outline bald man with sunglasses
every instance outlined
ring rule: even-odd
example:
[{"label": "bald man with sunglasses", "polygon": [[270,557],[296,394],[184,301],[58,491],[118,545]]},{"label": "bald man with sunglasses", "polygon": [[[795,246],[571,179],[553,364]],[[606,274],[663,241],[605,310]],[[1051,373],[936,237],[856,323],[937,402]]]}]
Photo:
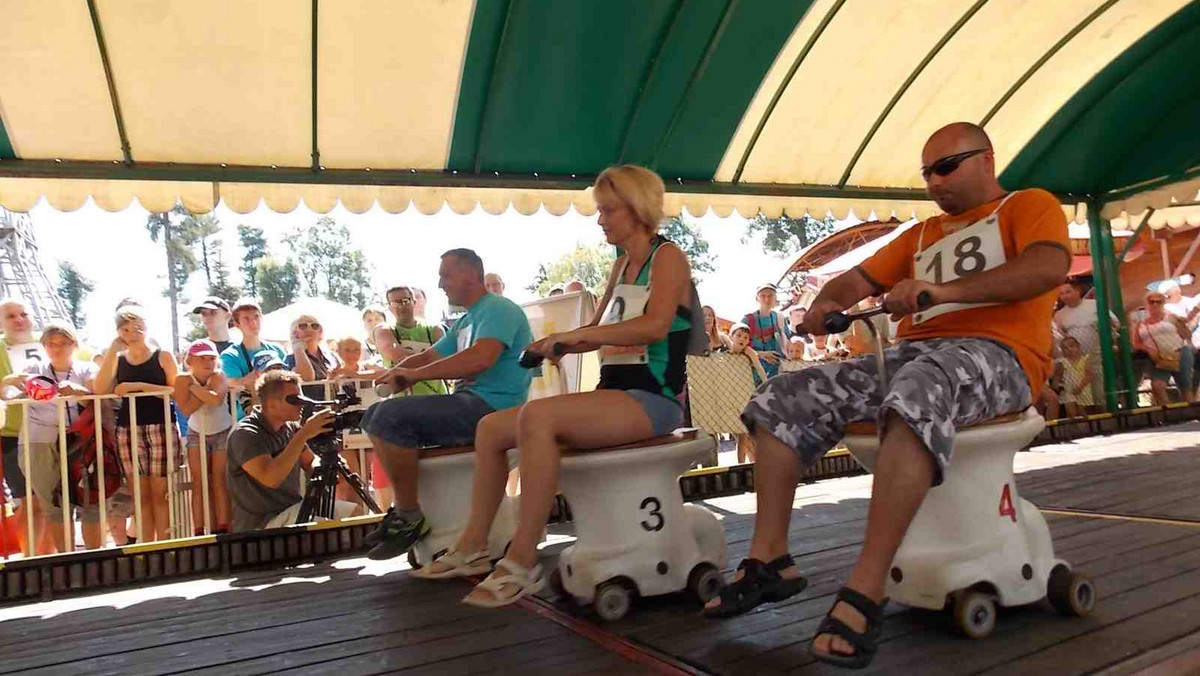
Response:
[{"label": "bald man with sunglasses", "polygon": [[[866,297],[886,293],[884,304],[900,322],[896,344],[886,350],[887,372],[892,375],[886,392],[878,382],[875,355],[815,366],[772,378],[761,386],[742,413],[758,447],[755,477],[758,510],[750,551],[731,584],[705,610],[711,616],[732,616],[766,601],[779,601],[801,592],[806,583],[786,549],[796,487],[807,468],[842,439],[848,422],[875,421],[883,439],[875,475],[864,544],[855,566],[809,648],[819,660],[850,667],[865,666],[874,656],[882,616],[886,574],[906,531],[929,488],[938,484],[951,459],[955,428],[1028,408],[1051,369],[1051,316],[1058,288],[1069,270],[1070,258],[1066,219],[1057,199],[1047,191],[1032,189],[1009,193],[997,182],[992,144],[981,127],[957,122],[934,132],[923,149],[921,171],[930,197],[946,212],[913,226],[858,267],[828,282],[810,307],[801,326],[810,334],[823,334],[823,318],[830,312],[847,310]],[[918,298],[925,292],[933,304],[919,307]]]}]

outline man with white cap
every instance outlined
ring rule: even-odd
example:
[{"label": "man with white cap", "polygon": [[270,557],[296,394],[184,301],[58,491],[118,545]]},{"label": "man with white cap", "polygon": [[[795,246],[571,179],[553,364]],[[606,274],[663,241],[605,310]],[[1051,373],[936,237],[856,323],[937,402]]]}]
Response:
[{"label": "man with white cap", "polygon": [[201,315],[207,339],[214,344],[218,352],[223,351],[232,344],[229,333],[231,310],[228,302],[218,296],[208,296],[193,308],[192,313]]},{"label": "man with white cap", "polygon": [[759,306],[756,311],[745,315],[742,321],[750,331],[751,346],[758,353],[768,377],[772,377],[778,372],[780,360],[784,358],[787,338],[783,317],[775,309],[777,302],[777,288],[773,283],[763,283],[756,290],[756,297]]}]

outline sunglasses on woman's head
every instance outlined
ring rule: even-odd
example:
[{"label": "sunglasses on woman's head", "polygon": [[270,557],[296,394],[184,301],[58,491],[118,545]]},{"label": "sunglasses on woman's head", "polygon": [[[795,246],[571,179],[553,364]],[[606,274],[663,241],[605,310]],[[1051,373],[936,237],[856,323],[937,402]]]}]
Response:
[{"label": "sunglasses on woman's head", "polygon": [[309,330],[310,328],[313,330],[317,330],[321,329],[321,324],[316,322],[298,322],[296,326],[298,329],[305,330]]},{"label": "sunglasses on woman's head", "polygon": [[959,153],[946,156],[937,160],[929,165],[921,168],[921,173],[924,180],[928,181],[932,174],[936,174],[943,177],[952,174],[967,159],[976,155],[987,152],[988,149],[984,148]]}]

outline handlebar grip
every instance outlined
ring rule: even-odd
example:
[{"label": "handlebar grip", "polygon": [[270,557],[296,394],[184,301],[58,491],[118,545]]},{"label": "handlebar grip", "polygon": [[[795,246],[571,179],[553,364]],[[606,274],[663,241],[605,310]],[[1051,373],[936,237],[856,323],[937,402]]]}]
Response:
[{"label": "handlebar grip", "polygon": [[918,295],[917,300],[918,308],[923,310],[932,306],[932,299],[930,293],[927,291],[923,291]]},{"label": "handlebar grip", "polygon": [[[531,352],[526,349],[522,351],[518,361],[519,365],[523,368],[529,369],[539,367],[543,362],[545,357],[538,353]],[[566,354],[566,347],[560,343],[554,343],[551,349],[555,357],[560,357]]]}]

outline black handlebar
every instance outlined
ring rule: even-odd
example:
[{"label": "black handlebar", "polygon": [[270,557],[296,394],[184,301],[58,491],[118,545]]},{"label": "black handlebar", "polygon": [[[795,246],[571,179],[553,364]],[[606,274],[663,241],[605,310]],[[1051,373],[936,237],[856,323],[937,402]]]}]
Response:
[{"label": "black handlebar", "polygon": [[[531,352],[527,349],[522,351],[519,357],[519,364],[522,368],[531,369],[540,366],[543,362],[545,357],[539,353]],[[565,346],[560,343],[555,343],[552,347],[552,351],[555,357],[562,357],[566,352]]]},{"label": "black handlebar", "polygon": [[[826,314],[822,324],[827,334],[841,333],[849,329],[852,323],[857,320],[867,319],[876,315],[888,313],[888,309],[881,305],[875,308],[853,313],[833,312]],[[917,298],[919,309],[926,309],[932,305],[932,299],[928,291],[922,291]]]}]

